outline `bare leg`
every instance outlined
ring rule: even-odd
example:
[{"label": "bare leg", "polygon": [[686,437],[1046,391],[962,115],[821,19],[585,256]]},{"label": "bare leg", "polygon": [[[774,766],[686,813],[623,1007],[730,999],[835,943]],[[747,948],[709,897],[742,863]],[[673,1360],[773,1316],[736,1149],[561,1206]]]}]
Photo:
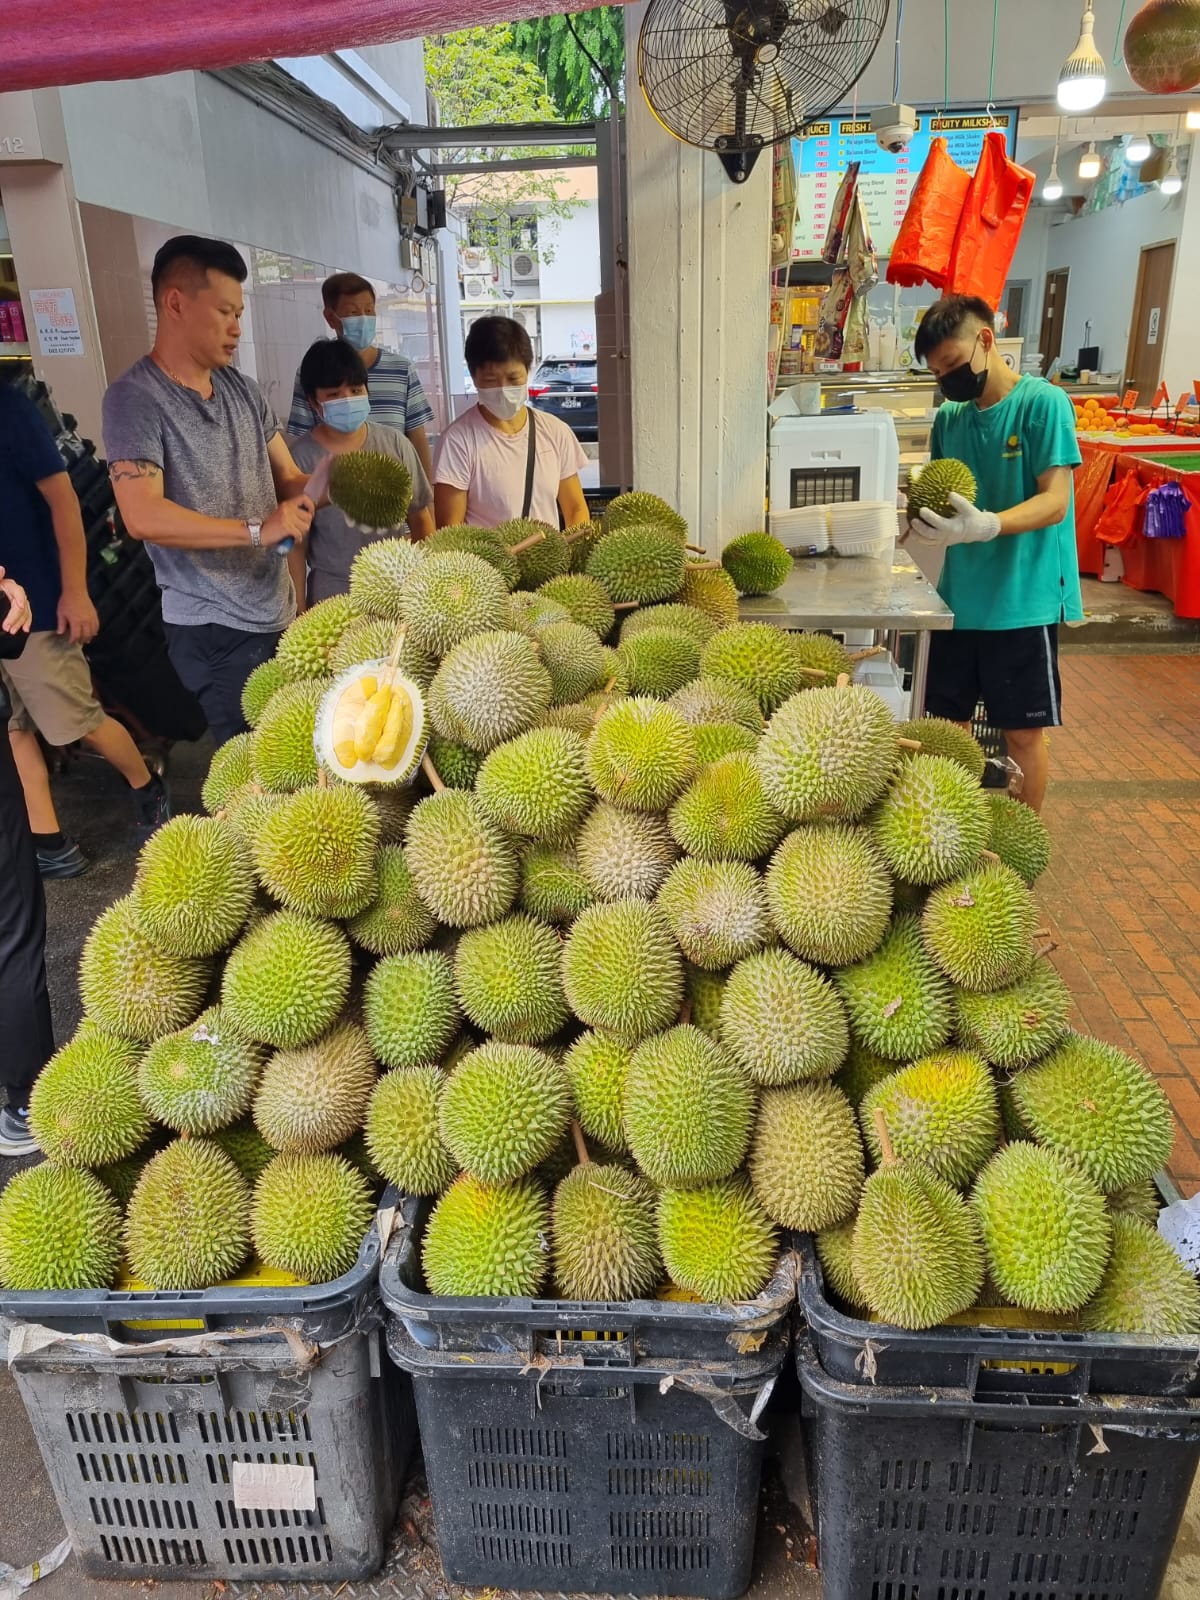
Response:
[{"label": "bare leg", "polygon": [[1003,730],[1010,755],[1023,770],[1024,782],[1021,799],[1036,812],[1040,812],[1044,799],[1048,777],[1048,749],[1045,729]]},{"label": "bare leg", "polygon": [[107,717],[93,732],[85,736],[83,742],[100,755],[122,775],[133,789],[144,788],[152,775],[127,729],[113,718]]},{"label": "bare leg", "polygon": [[55,834],[61,831],[51,792],[48,770],[36,734],[30,729],[20,730],[9,728],[10,745],[23,788],[31,832],[38,834]]}]

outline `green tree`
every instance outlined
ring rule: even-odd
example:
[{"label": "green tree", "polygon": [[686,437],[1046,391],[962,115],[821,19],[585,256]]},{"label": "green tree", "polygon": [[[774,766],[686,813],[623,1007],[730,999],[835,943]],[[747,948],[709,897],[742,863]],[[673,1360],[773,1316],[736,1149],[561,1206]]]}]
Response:
[{"label": "green tree", "polygon": [[588,120],[595,116],[609,98],[609,87],[588,58],[589,52],[623,102],[625,71],[625,40],[623,11],[621,7],[607,6],[569,16],[551,15],[513,23],[511,31],[512,42],[521,55],[538,67],[561,118],[568,121]]}]

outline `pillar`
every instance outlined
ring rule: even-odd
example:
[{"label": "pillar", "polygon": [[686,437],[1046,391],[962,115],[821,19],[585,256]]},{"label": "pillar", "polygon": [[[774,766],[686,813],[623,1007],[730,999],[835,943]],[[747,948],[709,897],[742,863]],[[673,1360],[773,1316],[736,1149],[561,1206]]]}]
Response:
[{"label": "pillar", "polygon": [[1200,261],[1200,135],[1193,135],[1190,142],[1184,188],[1177,202],[1182,207],[1172,283],[1166,321],[1163,373],[1172,405],[1181,394],[1191,394],[1194,382],[1200,378],[1200,299],[1196,292],[1195,262]]}]

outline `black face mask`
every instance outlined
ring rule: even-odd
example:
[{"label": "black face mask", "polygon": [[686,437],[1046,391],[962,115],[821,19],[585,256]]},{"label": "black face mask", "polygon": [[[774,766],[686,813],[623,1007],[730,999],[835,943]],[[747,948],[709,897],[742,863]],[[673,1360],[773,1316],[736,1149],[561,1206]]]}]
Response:
[{"label": "black face mask", "polygon": [[[979,400],[987,384],[988,366],[986,359],[983,369],[977,372],[972,367],[974,348],[970,359],[938,378],[939,386],[946,400],[953,402],[970,402]],[[980,341],[977,335],[976,347]]]}]

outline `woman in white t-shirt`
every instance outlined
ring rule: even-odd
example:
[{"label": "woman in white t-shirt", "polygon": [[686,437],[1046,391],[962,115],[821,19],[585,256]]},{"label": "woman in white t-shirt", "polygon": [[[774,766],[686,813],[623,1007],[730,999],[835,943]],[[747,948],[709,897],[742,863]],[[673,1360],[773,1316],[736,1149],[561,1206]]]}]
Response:
[{"label": "woman in white t-shirt", "polygon": [[482,318],[473,325],[464,344],[467,366],[477,390],[477,403],[450,425],[441,437],[434,467],[435,516],[438,527],[462,524],[491,527],[522,516],[554,525],[574,526],[590,520],[578,473],[588,460],[570,428],[558,418],[529,408],[527,386],[534,353],[526,331],[514,320],[498,316]]}]

